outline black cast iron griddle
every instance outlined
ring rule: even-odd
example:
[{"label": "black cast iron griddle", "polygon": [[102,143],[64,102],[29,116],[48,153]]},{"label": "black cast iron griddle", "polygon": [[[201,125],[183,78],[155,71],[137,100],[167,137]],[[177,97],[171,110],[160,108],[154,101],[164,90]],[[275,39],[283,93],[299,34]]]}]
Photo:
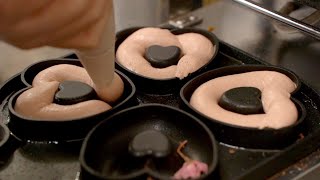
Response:
[{"label": "black cast iron griddle", "polygon": [[[298,160],[306,156],[318,148],[320,139],[320,114],[318,108],[320,104],[320,97],[315,91],[303,82],[302,83],[300,90],[295,97],[303,103],[307,111],[307,116],[305,121],[303,133],[300,139],[283,150],[260,150],[246,149],[235,147],[220,143],[219,146],[219,169],[220,179],[226,180],[237,179],[264,179],[271,176],[294,163]],[[17,177],[31,177],[35,179],[47,178],[64,179],[76,178],[80,170],[77,161],[78,151],[71,151],[69,146],[65,144],[61,145],[57,144],[29,144],[22,147],[15,153],[13,158],[6,167],[0,170],[0,179],[13,179]],[[256,64],[265,64],[265,63],[221,41],[219,53],[216,58],[208,68],[208,70],[229,65]],[[175,107],[179,107],[180,100],[177,94],[160,95],[144,94],[137,89],[137,99],[140,104],[155,103],[159,103],[169,105]],[[2,112],[1,116],[4,121],[7,121],[6,96],[3,96],[3,91],[14,90],[17,86],[12,85],[8,86],[2,86],[0,89],[0,100],[2,104]],[[291,179],[290,175],[283,174],[282,179]],[[309,166],[307,161],[305,167]],[[17,84],[21,83],[16,80]],[[76,56],[72,55],[68,58]]]}]

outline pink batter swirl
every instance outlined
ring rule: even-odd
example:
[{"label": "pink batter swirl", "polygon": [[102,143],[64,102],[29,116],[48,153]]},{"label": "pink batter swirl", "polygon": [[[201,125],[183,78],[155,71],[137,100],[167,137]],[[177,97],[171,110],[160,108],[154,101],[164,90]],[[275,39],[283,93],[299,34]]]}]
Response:
[{"label": "pink batter swirl", "polygon": [[[143,28],[136,31],[123,41],[116,52],[116,56],[118,63],[119,63],[130,70],[138,74],[155,79],[167,79],[176,77],[182,79],[186,77],[191,73],[194,72],[209,62],[213,55],[216,49],[215,45],[203,35],[196,33],[188,33],[177,35],[172,34],[169,30],[157,28]],[[144,55],[147,48],[152,45],[167,46],[176,46],[180,48],[182,52],[182,55],[177,65],[169,66],[165,68],[155,68],[145,59]]]},{"label": "pink batter swirl", "polygon": [[[97,89],[84,68],[72,65],[64,64],[60,64],[47,68],[36,75],[33,81],[32,88],[25,91],[17,98],[14,109],[19,114],[25,117],[35,120],[68,120],[86,117],[94,115],[108,110],[112,108],[110,104],[116,101],[123,94],[124,86],[122,79],[115,72],[113,81],[108,87],[101,89]],[[91,100],[78,103],[71,105],[61,105],[53,103],[55,94],[61,81],[67,81],[79,81],[87,84],[94,88],[101,100]]]},{"label": "pink batter swirl", "polygon": [[[215,78],[203,84],[196,89],[191,98],[190,103],[196,110],[213,119],[230,124],[246,127],[257,128],[261,129],[266,128],[270,128],[277,129],[292,125],[298,120],[298,112],[295,105],[290,98],[291,94],[297,87],[295,83],[289,78],[283,74],[273,71],[254,71],[245,73],[231,75]],[[258,114],[244,115],[228,111],[219,106],[218,102],[223,93],[235,87],[257,87],[261,92],[261,99],[265,114]]]}]

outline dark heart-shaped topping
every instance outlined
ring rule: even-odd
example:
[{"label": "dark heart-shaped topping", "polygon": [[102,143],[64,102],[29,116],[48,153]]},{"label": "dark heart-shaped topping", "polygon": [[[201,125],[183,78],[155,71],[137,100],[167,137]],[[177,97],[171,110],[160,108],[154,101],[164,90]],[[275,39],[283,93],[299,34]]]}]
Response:
[{"label": "dark heart-shaped topping", "polygon": [[129,151],[133,156],[137,157],[141,157],[149,155],[153,156],[158,158],[165,157],[170,154],[171,150],[171,145],[168,139],[165,135],[158,131],[152,130],[147,130],[136,135],[130,143],[129,146]]},{"label": "dark heart-shaped topping", "polygon": [[263,106],[261,100],[261,92],[258,88],[252,87],[237,87],[239,88],[234,88],[227,91],[222,95],[219,101],[219,105],[223,108],[230,111],[241,114],[246,114],[244,115],[251,114],[259,114],[264,113],[263,108]]},{"label": "dark heart-shaped topping", "polygon": [[145,56],[145,57],[152,66],[158,68],[164,68],[172,65],[176,65],[178,63],[180,56],[181,51],[179,47],[175,46],[171,46],[165,47],[157,45],[152,45],[146,49]]},{"label": "dark heart-shaped topping", "polygon": [[56,92],[54,102],[61,105],[69,105],[74,104],[85,101],[93,99],[97,98],[96,97],[96,93],[92,87],[87,84],[77,81],[65,81],[61,83],[60,83],[58,92]]}]

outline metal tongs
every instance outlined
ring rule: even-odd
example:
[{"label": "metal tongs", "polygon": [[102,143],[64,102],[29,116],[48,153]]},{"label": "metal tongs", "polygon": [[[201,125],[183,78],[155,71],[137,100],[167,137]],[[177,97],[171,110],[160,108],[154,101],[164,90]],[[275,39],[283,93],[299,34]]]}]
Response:
[{"label": "metal tongs", "polygon": [[320,29],[298,20],[290,17],[286,15],[278,13],[278,12],[270,10],[266,8],[262,7],[257,3],[254,2],[250,0],[232,0],[234,1],[249,8],[261,13],[267,16],[282,22],[292,27],[294,27],[310,35],[318,40],[320,40]]}]

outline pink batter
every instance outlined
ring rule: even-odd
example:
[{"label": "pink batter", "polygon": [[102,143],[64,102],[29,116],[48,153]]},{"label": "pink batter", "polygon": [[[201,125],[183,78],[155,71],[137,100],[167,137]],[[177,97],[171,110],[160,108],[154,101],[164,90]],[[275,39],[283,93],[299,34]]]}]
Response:
[{"label": "pink batter", "polygon": [[[190,73],[194,72],[209,62],[213,55],[216,49],[214,45],[204,36],[200,34],[196,33],[188,33],[177,35],[172,34],[169,30],[157,28],[144,28],[139,30],[138,30],[129,36],[126,40],[122,42],[118,49],[116,53],[116,57],[118,62],[130,70],[138,74],[148,77],[156,79],[165,79],[177,77],[181,79],[187,77]],[[144,57],[145,51],[150,45],[170,46],[174,45],[181,49],[182,55],[177,65],[173,65],[165,68],[156,68],[151,65]]]},{"label": "pink batter", "polygon": [[[277,129],[294,124],[298,118],[298,112],[296,106],[290,99],[291,94],[296,88],[296,84],[289,78],[283,74],[272,71],[255,71],[246,73],[224,76],[213,79],[203,84],[196,89],[191,98],[190,103],[195,109],[209,117],[216,120],[235,125],[262,129],[265,128],[272,128]],[[262,91],[261,98],[265,114],[259,114],[245,115],[232,112],[224,109],[218,105],[219,100],[223,93],[233,88],[240,87],[245,87],[256,87]]]},{"label": "pink batter", "polygon": [[[122,80],[115,72],[113,82],[108,87],[101,89],[97,89],[84,68],[72,65],[64,64],[63,64],[50,67],[37,74],[33,81],[33,87],[24,92],[18,97],[14,108],[17,113],[25,117],[37,120],[49,119],[54,120],[67,120],[85,117],[97,114],[111,109],[111,106],[107,103],[114,103],[122,94],[124,89],[124,85]],[[71,105],[60,105],[53,103],[54,96],[58,89],[59,83],[66,80],[78,81],[86,83],[94,88],[98,95],[103,100],[91,100]]]}]

